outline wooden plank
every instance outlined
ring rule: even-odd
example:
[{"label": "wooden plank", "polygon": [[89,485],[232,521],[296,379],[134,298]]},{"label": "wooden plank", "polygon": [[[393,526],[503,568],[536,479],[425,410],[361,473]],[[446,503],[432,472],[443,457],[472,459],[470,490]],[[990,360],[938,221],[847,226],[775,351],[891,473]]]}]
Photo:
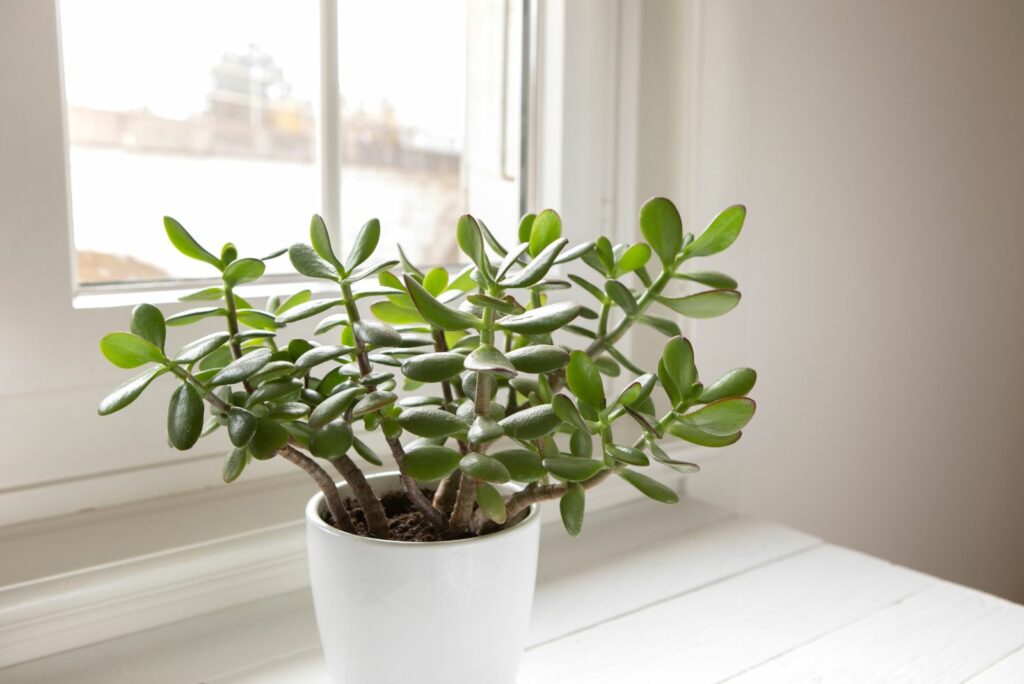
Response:
[{"label": "wooden plank", "polygon": [[[740,682],[784,681],[789,683],[831,681],[868,682],[926,682],[930,684],[959,683],[1018,650],[1024,643],[1024,607],[962,586],[937,581],[933,587],[782,655],[730,681]],[[1019,660],[1005,667],[1016,670],[1015,682],[1024,681],[1024,671]]]},{"label": "wooden plank", "polygon": [[968,680],[969,684],[1020,684],[1024,679],[1024,645],[1022,647],[998,661]]},{"label": "wooden plank", "polygon": [[551,642],[526,652],[519,684],[620,684],[624,682],[664,683],[720,681],[929,587],[937,580],[858,553],[832,546],[820,546]]},{"label": "wooden plank", "polygon": [[[731,518],[699,526],[674,536],[665,536],[631,547],[628,541],[616,536],[602,535],[589,545],[605,549],[626,546],[621,553],[594,561],[585,553],[576,560],[575,567],[563,567],[559,574],[544,572],[538,584],[530,633],[530,645],[537,645],[687,592],[699,587],[820,544],[818,539],[778,525],[744,518]],[[621,534],[645,536],[647,531],[626,529]],[[558,560],[561,567],[570,554],[565,553]]]}]

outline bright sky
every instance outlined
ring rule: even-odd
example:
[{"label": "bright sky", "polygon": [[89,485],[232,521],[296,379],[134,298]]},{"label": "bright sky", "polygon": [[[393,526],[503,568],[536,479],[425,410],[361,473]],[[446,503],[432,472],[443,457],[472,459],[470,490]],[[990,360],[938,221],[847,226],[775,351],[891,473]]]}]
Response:
[{"label": "bright sky", "polygon": [[[61,0],[61,11],[66,85],[69,103],[102,109],[125,110],[145,108],[168,117],[181,118],[203,110],[211,81],[210,69],[226,53],[244,53],[252,43],[275,58],[296,98],[315,101],[318,79],[318,3],[313,0],[165,0],[149,2],[134,0]],[[400,121],[452,139],[461,147],[464,127],[465,77],[465,0],[339,0],[339,63],[342,94],[347,102],[375,110],[385,98],[395,107]]]}]

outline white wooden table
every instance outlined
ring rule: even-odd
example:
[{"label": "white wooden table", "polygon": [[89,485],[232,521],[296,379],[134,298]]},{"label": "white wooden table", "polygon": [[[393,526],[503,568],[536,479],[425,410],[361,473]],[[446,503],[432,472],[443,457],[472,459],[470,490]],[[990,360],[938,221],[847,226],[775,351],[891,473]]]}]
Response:
[{"label": "white wooden table", "polygon": [[[739,517],[696,502],[683,502],[674,515],[647,503],[632,504],[589,516],[582,538],[570,540],[558,528],[546,528],[530,645],[523,662],[519,684],[646,684],[692,682],[964,682],[1024,682],[1024,607],[857,553],[775,524]],[[0,671],[1,682],[213,682],[220,684],[326,683],[308,592],[299,592]]]}]

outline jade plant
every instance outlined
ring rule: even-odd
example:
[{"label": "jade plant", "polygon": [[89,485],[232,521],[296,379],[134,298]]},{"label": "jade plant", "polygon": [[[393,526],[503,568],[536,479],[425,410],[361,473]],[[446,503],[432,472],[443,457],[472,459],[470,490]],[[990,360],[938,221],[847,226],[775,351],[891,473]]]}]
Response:
[{"label": "jade plant", "polygon": [[[466,214],[458,220],[455,237],[469,264],[454,275],[444,268],[418,269],[399,248],[400,261],[371,261],[382,232],[377,219],[365,223],[346,256],[337,254],[321,216],[312,216],[309,244],[298,243],[285,251],[300,275],[329,282],[329,294],[314,299],[309,288],[255,307],[235,290],[262,277],[268,260],[284,255],[285,249],[264,258],[240,258],[230,242],[215,256],[172,218],[163,219],[170,242],[185,256],[205,262],[219,273],[221,283],[181,298],[208,304],[166,317],[154,306],[142,303],[131,312],[129,332],[112,332],[99,343],[107,360],[122,368],[148,367],[99,403],[101,416],[129,406],[159,375],[174,376],[167,423],[169,443],[176,449],[189,450],[203,437],[224,427],[233,447],[223,464],[223,480],[233,482],[255,461],[282,458],[307,472],[323,493],[329,522],[343,531],[394,539],[382,500],[372,491],[356,459],[383,466],[385,453],[399,472],[406,501],[438,539],[480,535],[517,521],[533,503],[557,499],[566,531],[578,535],[583,522],[586,490],[617,476],[657,502],[676,503],[677,491],[644,473],[653,464],[692,474],[699,466],[672,458],[661,445],[668,438],[716,448],[735,443],[756,409],[748,394],[757,380],[754,370],[738,367],[707,386],[700,381],[692,348],[675,321],[652,310],[701,319],[726,314],[741,300],[736,281],[723,273],[682,271],[687,262],[728,249],[741,232],[746,209],[735,205],[720,213],[698,237],[684,232],[676,206],[664,197],[645,202],[638,219],[644,242],[614,245],[605,237],[570,248],[555,210],[526,215],[519,223],[517,246],[505,248],[482,222]],[[668,337],[659,359],[630,359],[618,346],[629,329],[639,323]],[[226,330],[205,335],[170,354],[165,348],[166,328],[217,318]],[[316,317],[311,336],[283,336],[286,328]],[[330,472],[333,468],[349,484],[353,497],[343,502]],[[707,288],[684,296],[668,294],[678,281]],[[584,276],[571,272],[577,260],[594,271]]]}]

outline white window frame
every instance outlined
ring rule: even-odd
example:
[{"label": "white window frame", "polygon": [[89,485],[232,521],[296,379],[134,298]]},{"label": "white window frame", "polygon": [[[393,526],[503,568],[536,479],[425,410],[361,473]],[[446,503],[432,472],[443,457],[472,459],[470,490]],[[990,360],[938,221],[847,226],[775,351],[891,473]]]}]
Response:
[{"label": "white window frame", "polygon": [[[172,453],[163,446],[164,399],[158,391],[114,417],[99,419],[92,410],[96,400],[125,377],[101,358],[93,343],[105,332],[124,327],[131,300],[99,308],[73,308],[73,241],[69,226],[67,154],[55,0],[8,0],[0,5],[0,92],[18,92],[22,103],[0,127],[0,220],[7,249],[0,251],[0,277],[15,324],[0,326],[0,420],[7,454],[21,453],[19,460],[0,456],[0,545],[23,559],[21,572],[55,577],[6,588],[0,570],[0,614],[14,618],[6,627],[12,648],[0,651],[0,666],[46,655],[297,588],[305,583],[301,557],[300,503],[314,491],[303,475],[272,461],[246,474],[246,481],[227,487],[218,481],[223,450],[214,447],[195,454]],[[640,51],[640,3],[633,0],[529,0],[533,11],[528,33],[536,45],[525,194],[531,207],[558,207],[570,240],[587,240],[597,228],[616,241],[636,241],[637,181],[636,170]],[[59,476],[62,464],[104,456],[103,439],[116,454],[119,466],[102,472]],[[588,494],[588,511],[611,506],[638,495],[618,479]],[[56,463],[52,475],[25,486],[7,484],[35,462]],[[131,597],[108,588],[131,585]],[[681,489],[681,477],[662,479]]]},{"label": "white window frame", "polygon": [[[0,215],[8,248],[0,252],[0,279],[9,294],[8,319],[17,323],[0,328],[1,417],[7,456],[0,459],[0,526],[218,485],[224,446],[212,441],[187,454],[171,451],[164,442],[165,399],[160,391],[145,394],[132,408],[101,420],[94,412],[96,401],[128,376],[105,362],[94,345],[105,332],[125,328],[129,306],[142,298],[129,294],[95,309],[72,307],[74,244],[71,232],[66,137],[56,1],[7,0],[0,15],[0,81],[6,93],[20,92],[20,108],[13,108],[0,133]],[[529,186],[523,189],[531,207],[556,207],[561,212],[570,240],[587,239],[598,226],[618,240],[635,240],[635,157],[639,8],[632,0],[528,0],[532,11],[528,36],[536,43],[536,75],[531,85],[530,140],[525,168]],[[267,462],[246,477],[256,479],[292,474],[286,463]],[[321,31],[336,31],[336,0],[322,0]],[[171,299],[172,293],[148,292],[147,300]],[[336,74],[325,73],[326,88],[336,88]],[[325,199],[325,212],[338,212]]]}]

